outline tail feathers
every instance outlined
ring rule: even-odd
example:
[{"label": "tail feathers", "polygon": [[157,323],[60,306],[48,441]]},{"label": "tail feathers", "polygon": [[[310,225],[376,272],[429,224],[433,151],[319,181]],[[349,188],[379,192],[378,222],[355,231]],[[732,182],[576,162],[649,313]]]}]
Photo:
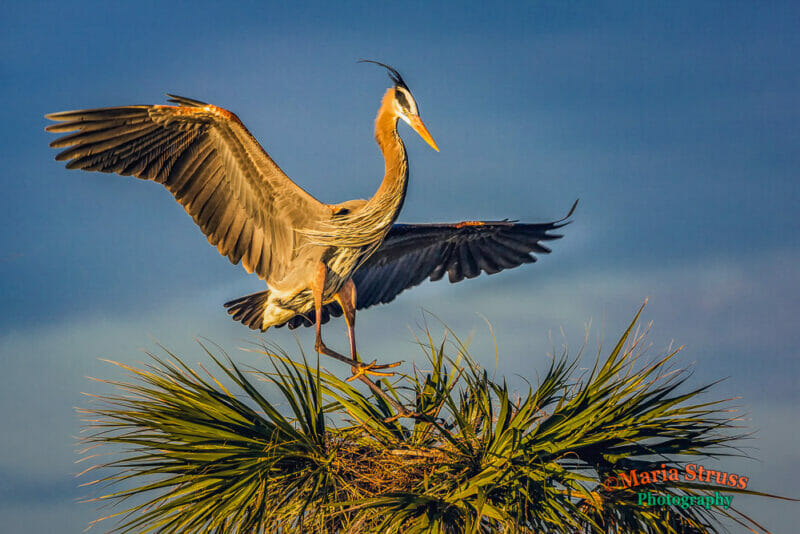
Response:
[{"label": "tail feathers", "polygon": [[254,330],[264,331],[268,328],[263,327],[264,319],[264,314],[269,298],[270,291],[267,290],[235,299],[225,303],[224,306],[233,319],[240,322]]}]

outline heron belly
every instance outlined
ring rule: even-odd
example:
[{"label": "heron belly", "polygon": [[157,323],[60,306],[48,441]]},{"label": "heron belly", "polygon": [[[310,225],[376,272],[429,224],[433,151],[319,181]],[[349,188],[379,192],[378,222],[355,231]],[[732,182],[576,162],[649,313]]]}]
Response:
[{"label": "heron belly", "polygon": [[[282,324],[298,314],[307,316],[311,321],[315,321],[314,300],[311,288],[304,284],[291,288],[286,286],[272,286],[268,301],[264,309],[263,322],[264,329],[270,326]],[[368,247],[350,248],[330,247],[322,256],[321,261],[323,261],[327,269],[322,301],[323,305],[330,303],[359,266],[377,247]],[[281,282],[285,283],[292,278],[290,277]]]}]

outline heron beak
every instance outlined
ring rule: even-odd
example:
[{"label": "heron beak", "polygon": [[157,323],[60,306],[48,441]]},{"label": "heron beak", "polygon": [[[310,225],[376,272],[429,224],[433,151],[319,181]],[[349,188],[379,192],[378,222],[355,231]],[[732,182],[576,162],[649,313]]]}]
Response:
[{"label": "heron beak", "polygon": [[432,148],[438,152],[439,150],[435,142],[420,118],[418,115],[409,115],[408,119],[409,119],[408,123]]}]

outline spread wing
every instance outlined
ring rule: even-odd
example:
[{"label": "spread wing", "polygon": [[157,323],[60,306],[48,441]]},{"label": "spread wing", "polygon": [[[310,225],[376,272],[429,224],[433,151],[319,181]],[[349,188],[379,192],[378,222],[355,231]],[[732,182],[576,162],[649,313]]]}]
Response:
[{"label": "spread wing", "polygon": [[[567,216],[560,220],[547,223],[530,224],[507,221],[471,221],[449,224],[397,224],[393,226],[381,246],[352,276],[357,292],[357,308],[362,309],[381,303],[388,303],[405,290],[415,286],[427,279],[434,281],[441,279],[446,272],[451,283],[478,276],[482,271],[491,274],[537,260],[532,253],[545,254],[551,251],[541,243],[563,237],[550,232],[567,225],[577,205],[577,200]],[[290,328],[313,325],[313,317],[298,315],[286,322]],[[325,323],[331,316],[338,317],[342,313],[338,304],[330,303],[323,307],[322,318]]]},{"label": "spread wing", "polygon": [[303,237],[296,230],[330,213],[320,202],[290,180],[268,155],[234,114],[221,108],[186,98],[168,95],[179,106],[151,105],[70,111],[50,114],[46,118],[59,122],[46,127],[47,131],[58,133],[75,132],[58,138],[49,146],[66,149],[57,155],[56,160],[68,160],[67,168],[131,175],[163,184],[192,217],[215,247],[234,264],[241,262],[245,269],[266,280],[282,277]]}]

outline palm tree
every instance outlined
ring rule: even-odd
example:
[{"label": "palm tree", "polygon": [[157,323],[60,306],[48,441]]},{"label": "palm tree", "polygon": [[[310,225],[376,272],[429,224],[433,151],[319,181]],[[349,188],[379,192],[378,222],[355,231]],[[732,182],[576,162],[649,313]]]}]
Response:
[{"label": "palm tree", "polygon": [[[470,532],[570,533],[597,532],[716,532],[724,516],[750,528],[764,528],[732,508],[680,505],[716,493],[765,494],[726,485],[668,480],[651,481],[646,490],[674,500],[672,505],[654,506],[637,498],[642,489],[618,483],[633,470],[648,472],[655,465],[682,471],[688,462],[700,463],[707,458],[742,455],[734,446],[744,436],[726,401],[699,401],[710,385],[682,392],[688,373],[670,368],[677,351],[650,362],[642,362],[643,333],[634,330],[640,311],[607,357],[598,356],[592,369],[576,376],[578,359],[564,354],[554,359],[537,385],[515,396],[505,380],[495,380],[470,357],[464,345],[454,335],[451,342],[435,343],[429,332],[422,343],[429,369],[391,383],[385,378],[380,383],[386,394],[424,417],[394,420],[392,407],[382,395],[367,394],[315,365],[299,363],[280,350],[263,346],[273,365],[272,371],[246,370],[204,348],[233,387],[195,371],[169,352],[141,370],[117,363],[134,375],[130,382],[111,382],[124,393],[98,397],[99,403],[83,411],[93,432],[86,440],[87,450],[100,446],[117,456],[98,466],[104,475],[87,484],[101,487],[93,501],[113,504],[114,531],[202,533],[341,532],[453,533]],[[273,383],[281,393],[280,403],[266,399],[261,380]]]}]

